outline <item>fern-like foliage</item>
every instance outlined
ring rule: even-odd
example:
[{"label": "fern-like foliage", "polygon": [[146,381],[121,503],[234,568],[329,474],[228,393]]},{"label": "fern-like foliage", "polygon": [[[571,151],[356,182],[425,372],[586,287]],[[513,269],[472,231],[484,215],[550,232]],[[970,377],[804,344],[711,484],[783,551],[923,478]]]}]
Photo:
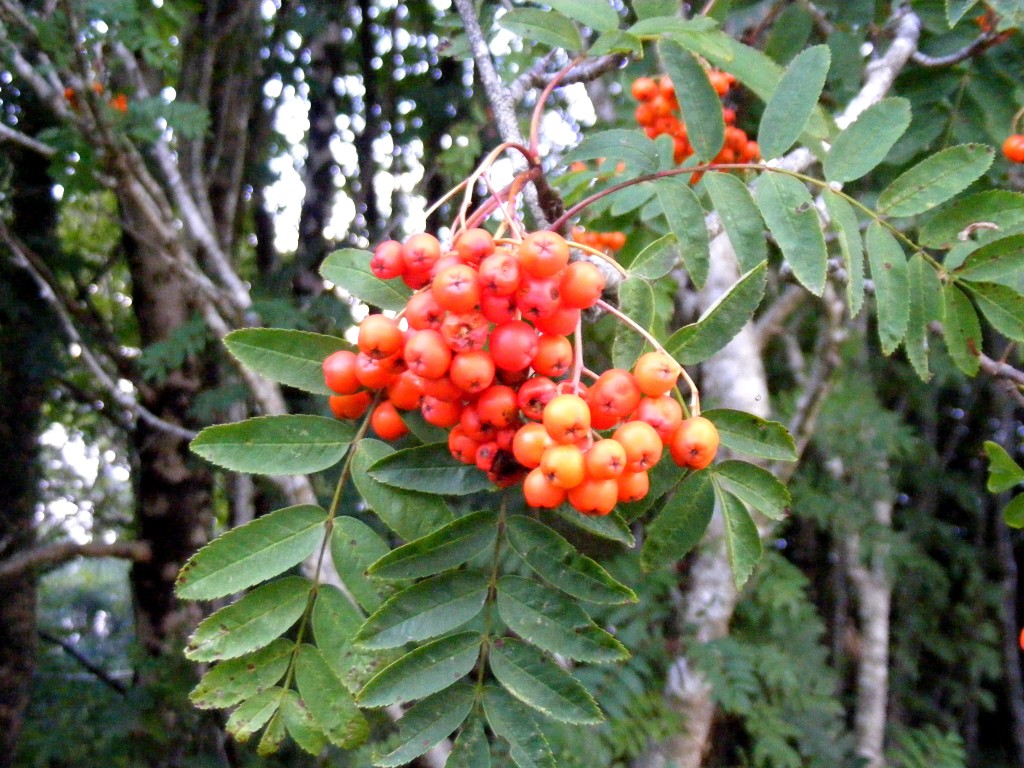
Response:
[{"label": "fern-like foliage", "polygon": [[966,757],[963,740],[956,731],[943,731],[931,724],[918,729],[905,729],[898,734],[895,745],[887,752],[887,764],[893,768],[963,768],[966,764]]}]

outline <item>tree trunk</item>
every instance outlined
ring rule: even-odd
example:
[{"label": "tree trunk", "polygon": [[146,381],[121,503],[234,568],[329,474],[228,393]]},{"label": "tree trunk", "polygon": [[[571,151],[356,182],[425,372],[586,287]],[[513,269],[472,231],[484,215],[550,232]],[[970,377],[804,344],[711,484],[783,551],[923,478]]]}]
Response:
[{"label": "tree trunk", "polygon": [[[55,332],[58,326],[32,278],[6,261],[0,262],[0,281],[7,293],[0,308],[0,393],[0,467],[0,496],[4,505],[0,520],[0,559],[6,559],[36,543],[34,520],[39,488],[38,440],[41,424],[41,410],[52,373],[61,357]],[[35,572],[29,569],[19,574],[0,579],[0,768],[13,765],[15,750],[29,702],[36,655],[37,635],[37,581]],[[34,154],[14,150],[11,154],[11,230],[37,252],[48,254],[53,250],[56,212],[46,160]]]},{"label": "tree trunk", "polygon": [[[44,383],[33,374],[39,357],[46,354],[33,336],[46,332],[37,325],[46,313],[33,283],[25,275],[12,273],[0,267],[0,279],[15,292],[20,318],[0,318],[0,392],[17,393],[17,397],[0,397],[0,466],[5,467],[0,479],[0,498],[4,498],[4,512],[0,517],[0,557],[7,558],[32,545],[35,539],[34,517],[39,477],[37,462],[40,413],[45,394]],[[11,766],[29,700],[36,653],[36,574],[30,569],[16,575],[0,579],[0,679],[0,767]]]},{"label": "tree trunk", "polygon": [[[1011,734],[1018,766],[1024,766],[1024,684],[1020,662],[1021,652],[1018,644],[1019,624],[1017,605],[1019,590],[1019,573],[1009,528],[998,514],[994,523],[996,531],[998,557],[1003,573],[1002,587],[1003,593],[1003,610],[1002,655],[1011,719]],[[1006,501],[1007,494],[1003,494],[1002,501]]]},{"label": "tree trunk", "polygon": [[[884,743],[887,718],[890,615],[892,588],[887,563],[890,546],[886,541],[876,542],[871,552],[862,552],[862,538],[859,532],[850,530],[845,539],[847,569],[855,591],[862,642],[856,684],[856,706],[854,720],[856,744],[856,754],[866,760],[866,768],[881,768],[884,764]],[[886,531],[892,531],[892,500],[882,499],[874,501],[872,508],[875,523]]]}]

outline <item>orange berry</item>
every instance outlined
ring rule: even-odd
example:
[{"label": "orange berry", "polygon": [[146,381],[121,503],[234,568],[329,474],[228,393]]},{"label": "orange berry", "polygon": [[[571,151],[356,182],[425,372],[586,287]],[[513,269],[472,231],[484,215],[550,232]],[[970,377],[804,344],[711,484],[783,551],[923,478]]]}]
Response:
[{"label": "orange berry", "polygon": [[540,461],[540,468],[549,482],[558,487],[568,490],[580,484],[586,476],[584,455],[581,449],[575,445],[562,444],[551,446],[544,451]]},{"label": "orange berry", "polygon": [[527,504],[534,507],[551,508],[559,506],[566,499],[566,491],[556,486],[547,479],[542,470],[538,467],[530,471],[524,480],[523,487],[523,493]]},{"label": "orange berry", "polygon": [[681,371],[681,365],[664,352],[656,351],[646,353],[640,356],[633,368],[633,372],[637,385],[642,393],[649,396],[659,396],[668,393],[675,385]]},{"label": "orange berry", "polygon": [[558,443],[574,443],[588,436],[591,425],[591,414],[590,409],[582,397],[574,394],[560,394],[553,398],[544,408],[542,417],[544,426],[551,437]]},{"label": "orange berry", "polygon": [[613,439],[607,438],[596,441],[585,454],[586,469],[588,477],[595,479],[612,479],[621,475],[625,470],[627,462],[625,449],[622,444]]},{"label": "orange berry", "polygon": [[645,471],[650,469],[657,464],[662,455],[664,446],[660,437],[654,428],[646,422],[634,420],[627,422],[613,432],[612,438],[622,444],[625,450],[627,463],[626,470],[632,472]]},{"label": "orange berry", "polygon": [[528,423],[517,430],[512,442],[512,453],[516,460],[525,467],[532,469],[539,466],[543,455],[546,449],[554,445],[553,441],[542,424],[534,423]]},{"label": "orange berry", "polygon": [[328,404],[334,416],[340,419],[354,419],[362,417],[368,409],[372,401],[372,397],[369,392],[362,391],[354,394],[344,395],[337,395],[329,397]]},{"label": "orange berry", "polygon": [[1002,150],[1005,157],[1010,161],[1016,163],[1024,163],[1024,134],[1015,134],[1008,137],[1004,142],[1002,146]]},{"label": "orange berry", "polygon": [[371,425],[373,429],[382,440],[396,440],[407,434],[409,430],[399,414],[394,404],[386,400],[376,407],[371,416]]},{"label": "orange berry", "polygon": [[543,230],[528,234],[519,245],[519,256],[523,269],[530,275],[541,278],[552,277],[569,263],[569,247],[565,240],[558,233]]},{"label": "orange berry", "polygon": [[697,470],[702,469],[710,464],[716,455],[720,439],[715,425],[709,420],[700,416],[685,419],[672,437],[669,447],[673,461],[679,466]]},{"label": "orange berry", "polygon": [[631,92],[634,98],[640,101],[647,101],[654,97],[658,92],[658,84],[651,77],[637,77],[631,85]]},{"label": "orange berry", "polygon": [[561,302],[563,307],[583,309],[592,307],[600,298],[606,282],[604,275],[597,266],[587,261],[577,261],[568,265],[562,275],[560,283]]},{"label": "orange berry", "polygon": [[357,344],[361,352],[372,358],[379,360],[390,357],[400,350],[404,342],[403,334],[395,320],[380,314],[373,314],[367,316],[359,325]]},{"label": "orange berry", "polygon": [[638,501],[646,497],[650,487],[649,478],[647,471],[640,471],[638,472],[626,472],[619,476],[617,480],[618,490],[618,500],[621,502],[633,502]]},{"label": "orange berry", "polygon": [[581,513],[602,516],[610,513],[618,501],[618,482],[614,479],[586,479],[577,486],[569,490],[568,497],[570,504]]}]

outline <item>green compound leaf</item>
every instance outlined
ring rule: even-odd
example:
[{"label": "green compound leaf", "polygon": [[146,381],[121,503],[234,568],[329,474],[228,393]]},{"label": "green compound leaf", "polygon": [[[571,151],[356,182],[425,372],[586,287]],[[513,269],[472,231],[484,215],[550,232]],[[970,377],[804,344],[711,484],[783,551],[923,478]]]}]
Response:
[{"label": "green compound leaf", "polygon": [[257,754],[262,757],[271,755],[278,751],[284,742],[286,734],[286,728],[281,708],[288,699],[297,696],[293,691],[286,690],[282,692],[278,707],[266,728],[257,746]]},{"label": "green compound leaf", "polygon": [[404,307],[411,293],[401,280],[396,279],[385,281],[375,276],[370,269],[371,252],[354,249],[342,249],[331,254],[325,259],[320,268],[321,276],[366,304],[388,310],[399,311]]},{"label": "green compound leaf", "polygon": [[191,637],[185,655],[193,661],[214,661],[234,658],[262,647],[279,637],[297,621],[306,607],[312,583],[302,577],[292,576],[265,584],[250,592],[236,602],[217,611],[200,623]]},{"label": "green compound leaf", "polygon": [[296,661],[295,678],[299,694],[315,722],[331,742],[339,747],[347,749],[363,743],[369,735],[369,727],[365,718],[356,706],[351,694],[327,663],[319,650],[305,643],[299,649]]},{"label": "green compound leaf", "polygon": [[[655,314],[655,296],[651,284],[643,278],[631,276],[619,285],[619,309],[646,330],[650,332]],[[619,323],[616,329],[612,352],[613,366],[621,368],[630,368],[644,350],[646,342],[642,336],[624,323]]]},{"label": "green compound leaf", "polygon": [[491,764],[489,744],[481,722],[474,718],[464,727],[455,741],[451,752],[445,764],[445,768],[490,768]]},{"label": "green compound leaf", "polygon": [[702,470],[691,474],[683,481],[647,527],[646,535],[641,553],[641,566],[644,571],[651,571],[678,561],[699,543],[712,517],[714,510],[714,491],[708,471]]},{"label": "green compound leaf", "polygon": [[182,568],[176,581],[176,593],[183,599],[207,600],[232,594],[276,576],[301,562],[314,551],[325,535],[326,511],[315,505],[299,505],[278,510],[225,533],[195,553]]},{"label": "green compound leaf", "polygon": [[706,72],[693,54],[671,39],[663,39],[659,45],[659,50],[666,72],[673,83],[686,125],[688,137],[699,161],[708,162],[716,157],[724,144],[725,130],[721,100],[710,82]]},{"label": "green compound leaf", "polygon": [[474,703],[474,689],[467,685],[458,685],[422,700],[405,713],[399,722],[399,739],[402,744],[386,755],[375,758],[374,765],[384,768],[395,768],[406,764],[428,751],[458,728],[468,716]]},{"label": "green compound leaf", "polygon": [[492,731],[500,738],[508,743],[511,758],[518,768],[558,768],[550,747],[537,722],[533,710],[521,703],[502,689],[493,686],[486,688],[483,701],[485,714]]},{"label": "green compound leaf", "polygon": [[756,183],[755,194],[756,201],[770,230],[798,280],[813,294],[820,296],[824,288],[827,270],[827,251],[818,213],[808,190],[799,180],[776,173],[763,173]]},{"label": "green compound leaf", "polygon": [[945,0],[945,9],[948,23],[951,30],[978,2],[978,0]]},{"label": "green compound leaf", "polygon": [[370,474],[371,468],[397,454],[395,450],[381,440],[363,439],[359,444],[353,457],[352,474],[353,482],[366,503],[385,524],[405,540],[417,539],[452,521],[452,514],[444,500],[435,494],[420,492],[416,489],[403,489],[381,482]]},{"label": "green compound leaf", "polygon": [[992,190],[971,195],[956,201],[936,212],[920,229],[919,241],[923,246],[933,248],[948,248],[960,242],[960,234],[973,225],[983,223],[997,227],[1000,232],[1019,232],[1024,225],[1024,193],[1001,190]]},{"label": "green compound leaf", "polygon": [[848,201],[832,191],[827,189],[821,193],[831,220],[830,225],[837,235],[847,277],[846,282],[846,297],[851,317],[858,315],[864,303],[864,248],[856,213]]},{"label": "green compound leaf", "polygon": [[329,741],[314,719],[306,705],[294,691],[288,691],[283,700],[280,712],[285,728],[298,746],[313,756],[318,756],[328,745]]},{"label": "green compound leaf", "polygon": [[613,579],[602,566],[590,558],[581,554],[564,538],[544,524],[525,516],[517,516],[508,521],[506,534],[510,544],[515,551],[537,574],[551,585],[576,598],[600,604],[612,605],[636,601],[636,596],[631,589]]},{"label": "green compound leaf", "polygon": [[715,465],[713,471],[716,482],[721,489],[733,495],[771,519],[779,521],[784,519],[791,503],[791,497],[787,487],[769,471],[750,463],[736,460],[728,460]]},{"label": "green compound leaf", "polygon": [[635,543],[635,538],[627,523],[614,511],[608,515],[600,516],[582,514],[567,504],[563,504],[553,510],[556,515],[578,528],[594,536],[623,544],[627,547],[632,547]]},{"label": "green compound leaf", "polygon": [[382,654],[365,651],[355,647],[353,639],[363,623],[363,616],[336,587],[329,585],[320,585],[312,613],[313,637],[326,663],[351,694],[360,690],[365,683],[385,665],[386,659]]},{"label": "green compound leaf", "polygon": [[581,50],[583,46],[579,32],[571,20],[557,11],[548,11],[531,8],[516,8],[504,14],[498,21],[500,26],[518,35],[530,43],[540,43],[555,48],[561,48],[571,51]]},{"label": "green compound leaf", "polygon": [[972,281],[995,281],[1012,280],[1024,271],[1024,235],[1014,235],[987,243],[967,256],[962,265],[953,271],[954,278]]},{"label": "green compound leaf", "polygon": [[665,215],[671,232],[676,238],[683,261],[692,281],[697,288],[702,288],[707,278],[710,262],[710,248],[704,211],[695,194],[686,181],[676,175],[659,179],[654,183],[660,204]]},{"label": "green compound leaf", "polygon": [[727,345],[751,319],[763,299],[767,277],[767,262],[765,261],[744,275],[695,322],[676,331],[665,343],[665,348],[676,360],[685,365],[692,365],[705,361]]},{"label": "green compound leaf", "polygon": [[763,553],[762,544],[757,527],[745,505],[740,499],[728,493],[722,493],[720,497],[725,526],[725,539],[728,557],[737,590],[741,589],[753,572]]},{"label": "green compound leaf", "polygon": [[444,637],[417,648],[386,667],[367,683],[356,698],[361,706],[374,708],[403,703],[422,698],[447,688],[470,672],[477,660],[481,641],[479,633],[470,631]]},{"label": "green compound leaf", "polygon": [[555,10],[575,20],[597,32],[607,32],[618,29],[620,19],[618,14],[609,4],[590,0],[547,0],[546,4]]},{"label": "green compound leaf", "polygon": [[1006,286],[993,283],[971,282],[962,285],[970,293],[981,312],[995,329],[1012,340],[1024,343],[1024,295]]},{"label": "green compound leaf", "polygon": [[668,234],[647,245],[633,260],[628,266],[632,275],[650,280],[656,280],[668,274],[680,259],[678,242],[674,235]]},{"label": "green compound leaf", "polygon": [[521,701],[553,719],[574,724],[596,724],[602,722],[604,718],[594,699],[576,679],[539,650],[513,638],[500,638],[493,642],[488,655],[488,662],[495,677],[509,693]]},{"label": "green compound leaf", "polygon": [[190,445],[193,451],[212,463],[230,470],[244,473],[278,475],[309,474],[326,469],[339,462],[346,452],[355,434],[354,425],[330,418],[308,415],[281,415],[256,417],[235,423],[211,426],[203,429]]},{"label": "green compound leaf", "polygon": [[368,618],[356,636],[355,641],[365,648],[382,649],[398,647],[406,643],[424,640],[444,634],[459,627],[474,618],[482,609],[488,593],[488,574],[481,571],[458,571],[443,574],[418,583],[393,596],[376,612]]},{"label": "green compound leaf", "polygon": [[438,443],[397,451],[377,461],[369,467],[368,474],[376,481],[394,487],[428,494],[451,495],[466,495],[489,489],[493,487],[484,473],[475,467],[464,464],[452,456],[446,443]]},{"label": "green compound leaf", "polygon": [[866,244],[875,290],[875,295],[878,318],[878,332],[883,354],[888,355],[894,351],[905,336],[909,319],[909,285],[907,260],[903,250],[892,234],[876,220],[869,226],[866,237]]},{"label": "green compound leaf", "polygon": [[379,578],[392,579],[418,578],[433,575],[461,565],[485,550],[493,547],[497,533],[497,515],[489,510],[469,514],[428,535],[400,547],[388,553],[369,567],[369,573]]},{"label": "green compound leaf", "polygon": [[[622,53],[632,56],[641,57],[643,50],[643,41],[639,37],[623,31],[614,30],[602,34],[594,41],[588,52],[589,57],[596,57],[616,53]],[[589,3],[591,0],[582,0]]]},{"label": "green compound leaf", "polygon": [[497,605],[499,614],[509,629],[527,642],[549,652],[580,661],[599,663],[621,661],[629,656],[627,649],[612,636],[597,626],[580,606],[560,592],[537,582],[508,574],[499,580],[497,590]]},{"label": "green compound leaf", "polygon": [[261,691],[245,701],[232,713],[227,722],[225,728],[235,739],[242,743],[247,742],[255,732],[264,726],[279,709],[285,692],[282,688],[273,687]]},{"label": "green compound leaf", "polygon": [[1019,484],[1024,482],[1024,468],[1017,464],[1003,447],[992,441],[984,441],[984,449],[989,461],[988,467],[987,490],[991,493],[1000,493],[1010,490]]},{"label": "green compound leaf", "polygon": [[994,158],[994,150],[991,146],[978,144],[965,144],[948,148],[928,157],[899,176],[882,192],[878,200],[878,209],[881,214],[897,217],[905,217],[923,213],[948,200],[966,188],[988,170]]},{"label": "green compound leaf", "polygon": [[943,289],[942,297],[944,305],[943,336],[950,356],[958,369],[970,377],[976,375],[980,367],[979,354],[982,350],[982,331],[976,311],[968,298],[954,283],[948,283]]},{"label": "green compound leaf", "polygon": [[767,421],[751,413],[727,409],[715,409],[701,413],[714,423],[719,433],[722,445],[734,451],[771,460],[796,461],[798,457],[793,437],[783,425],[777,422]]},{"label": "green compound leaf", "polygon": [[276,684],[285,673],[295,645],[289,640],[279,638],[265,647],[250,654],[219,663],[205,674],[189,696],[193,705],[201,709],[225,708],[239,703]]},{"label": "green compound leaf", "polygon": [[825,178],[834,182],[847,182],[860,178],[868,173],[884,160],[890,150],[909,127],[911,119],[910,102],[902,98],[887,98],[869,107],[857,117],[856,121],[840,133],[835,139],[824,163]]},{"label": "green compound leaf", "polygon": [[330,545],[333,563],[347,589],[363,609],[370,612],[375,611],[381,604],[381,585],[366,577],[366,572],[370,565],[386,555],[390,551],[387,545],[375,531],[361,521],[352,517],[342,516],[335,518]]},{"label": "green compound leaf", "polygon": [[564,156],[562,161],[565,166],[581,161],[604,159],[606,167],[614,167],[617,162],[623,162],[629,175],[625,178],[634,177],[654,172],[659,168],[659,153],[654,141],[650,140],[640,129],[613,129],[588,135],[573,149]]},{"label": "green compound leaf", "polygon": [[1024,528],[1024,493],[1020,493],[1013,498],[1003,510],[1003,518],[1005,523],[1009,526],[1017,529]]},{"label": "green compound leaf", "polygon": [[703,182],[739,262],[741,270],[745,272],[753,269],[768,257],[764,223],[748,187],[734,174],[723,172],[709,172],[703,176]]},{"label": "green compound leaf", "polygon": [[913,256],[908,265],[908,286],[910,301],[908,311],[908,324],[905,345],[907,355],[915,371],[924,382],[931,378],[928,361],[930,331],[929,327],[932,322],[941,321],[943,308],[942,301],[942,285],[936,272],[924,259],[919,252]]},{"label": "green compound leaf", "polygon": [[330,395],[335,394],[325,385],[322,367],[323,360],[334,352],[349,348],[343,338],[296,330],[265,328],[244,328],[229,333],[224,339],[225,345],[233,356],[251,370],[276,382],[318,395]]},{"label": "green compound leaf", "polygon": [[831,54],[827,45],[818,45],[805,50],[794,58],[783,74],[767,103],[758,131],[758,143],[765,159],[779,157],[792,146],[804,131],[814,111],[823,88],[831,60]]}]

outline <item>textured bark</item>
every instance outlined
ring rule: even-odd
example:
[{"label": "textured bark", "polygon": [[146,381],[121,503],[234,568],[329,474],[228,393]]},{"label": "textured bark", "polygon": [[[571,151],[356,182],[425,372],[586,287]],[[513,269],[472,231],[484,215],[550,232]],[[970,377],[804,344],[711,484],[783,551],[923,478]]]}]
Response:
[{"label": "textured bark", "polygon": [[[848,573],[854,586],[861,637],[861,653],[857,672],[854,723],[857,755],[865,759],[867,768],[881,768],[884,764],[884,743],[887,718],[890,617],[892,586],[887,567],[889,544],[884,541],[877,541],[870,552],[863,552],[861,534],[851,530],[845,537],[846,558]],[[872,508],[874,523],[888,532],[892,525],[892,501],[888,499],[874,501]]]},{"label": "textured bark", "polygon": [[[300,295],[316,295],[322,291],[322,282],[316,270],[331,246],[323,235],[329,222],[335,197],[334,179],[338,169],[330,144],[336,133],[335,120],[342,108],[333,82],[344,74],[342,24],[330,18],[310,42],[309,93],[310,104],[303,177],[305,192],[300,214],[298,247],[295,256],[294,290]],[[360,152],[360,164],[373,167],[372,151],[365,156]],[[371,171],[368,175],[371,194],[373,189]],[[365,56],[373,56],[371,47]],[[364,184],[364,175],[361,171],[360,178]],[[366,131],[372,131],[368,124]]]},{"label": "textured bark", "polygon": [[[196,608],[178,603],[172,591],[177,572],[192,553],[207,541],[212,523],[211,505],[212,475],[197,458],[190,456],[187,441],[139,422],[131,437],[134,453],[135,515],[138,539],[150,545],[152,559],[134,564],[131,571],[138,640],[153,655],[169,653],[197,618]],[[146,246],[128,238],[125,245],[133,286],[133,305],[143,346],[166,340],[193,315],[190,288]],[[143,389],[140,397],[142,404],[165,421],[186,426],[190,403],[206,384],[195,360],[187,362],[163,381]]]},{"label": "textured bark", "polygon": [[[0,499],[4,500],[0,521],[0,557],[7,559],[29,549],[35,542],[34,516],[40,478],[37,440],[48,379],[57,356],[54,333],[56,327],[32,280],[6,260],[0,261],[0,280],[7,290],[0,311],[0,393],[0,467]],[[36,655],[37,582],[35,572],[30,569],[0,578],[0,768],[12,765],[30,694]],[[51,245],[56,218],[45,159],[27,153],[13,152],[12,229],[40,251]]]},{"label": "textured bark", "polygon": [[[717,510],[689,574],[689,583],[682,622],[696,629],[696,642],[707,642],[726,636],[738,597],[725,548],[723,519]],[[762,360],[759,341],[752,325],[748,324],[727,346],[702,366],[702,400],[705,408],[720,407],[742,410],[763,417],[770,415],[767,380]],[[670,670],[668,691],[669,701],[686,716],[682,731],[662,744],[643,762],[644,768],[660,768],[674,765],[680,768],[699,768],[709,745],[715,710],[709,686],[701,674],[690,666],[685,658],[675,660]],[[706,310],[740,277],[734,251],[726,236],[718,235],[711,242],[711,266],[707,283],[697,298],[700,313]]]},{"label": "textured bark", "polygon": [[1021,653],[1018,643],[1019,627],[1017,604],[1019,589],[1019,571],[1008,526],[998,515],[994,523],[997,540],[997,553],[1002,570],[1003,610],[1002,617],[1003,627],[1001,648],[1011,719],[1010,729],[1018,766],[1024,766],[1024,683],[1020,661]]},{"label": "textured bark", "polygon": [[[32,334],[18,321],[11,322],[4,318],[0,323],[0,390],[6,393],[19,393],[17,397],[0,397],[0,465],[6,469],[0,476],[0,498],[4,499],[4,510],[0,518],[0,546],[5,557],[30,547],[34,540],[33,518],[37,496],[38,471],[36,464],[38,449],[36,441],[44,392],[41,382],[32,378],[33,355],[45,352],[32,348]],[[14,753],[29,698],[36,653],[36,574],[29,570],[0,580],[0,617],[0,767],[13,766]],[[31,282],[0,269],[0,275],[9,286],[16,286],[19,304],[25,313],[39,309]]]}]

